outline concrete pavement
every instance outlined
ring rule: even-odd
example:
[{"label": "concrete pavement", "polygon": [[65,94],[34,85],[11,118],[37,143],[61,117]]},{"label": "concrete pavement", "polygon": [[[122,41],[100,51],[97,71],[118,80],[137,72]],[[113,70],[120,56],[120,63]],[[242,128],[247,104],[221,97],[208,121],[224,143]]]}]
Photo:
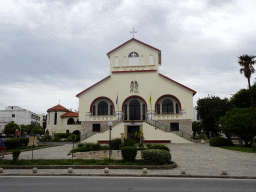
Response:
[{"label": "concrete pavement", "polygon": [[[74,169],[72,173],[68,173],[67,169],[38,169],[38,172],[33,174],[31,169],[5,169],[0,175],[72,175],[99,175],[122,176],[180,176],[203,177],[221,177],[244,178],[256,178],[256,153],[246,153],[227,150],[215,147],[211,147],[207,144],[194,143],[192,144],[168,144],[171,150],[172,160],[178,164],[178,167],[170,170],[148,170],[148,174],[143,174],[141,169],[110,169],[108,174],[104,174],[104,169]],[[62,146],[36,150],[34,152],[34,159],[69,159],[72,157],[67,155],[72,148],[72,144],[66,144]],[[20,159],[31,159],[31,151],[20,153]],[[5,159],[12,159],[12,155],[6,155]],[[227,171],[228,175],[222,175],[222,171]],[[181,170],[186,170],[186,174],[181,174]]]}]

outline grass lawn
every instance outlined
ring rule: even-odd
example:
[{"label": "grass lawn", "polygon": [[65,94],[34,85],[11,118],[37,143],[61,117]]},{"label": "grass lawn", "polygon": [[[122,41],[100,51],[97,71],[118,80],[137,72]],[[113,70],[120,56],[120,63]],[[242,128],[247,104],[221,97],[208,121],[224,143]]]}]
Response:
[{"label": "grass lawn", "polygon": [[248,147],[240,145],[236,145],[232,146],[220,146],[220,148],[231,150],[236,151],[244,152],[251,153],[256,153],[256,151],[254,152],[252,148],[250,147]]},{"label": "grass lawn", "polygon": [[58,160],[51,160],[37,159],[37,160],[30,161],[32,160],[18,160],[16,164],[13,164],[12,160],[4,160],[0,161],[0,165],[158,165],[156,164],[150,164],[143,160],[136,160],[133,162],[125,162],[121,160],[115,160],[111,159],[109,162],[109,159],[101,160],[93,160],[95,159],[90,160],[76,159],[72,161],[73,160],[67,159],[69,160],[64,159]]},{"label": "grass lawn", "polygon": [[[14,151],[15,150],[32,150],[33,146],[22,146],[18,147],[14,149],[8,149],[10,150],[4,149],[4,153],[10,153]],[[35,151],[37,148],[46,146],[48,145],[37,145],[39,146],[34,146]]]}]

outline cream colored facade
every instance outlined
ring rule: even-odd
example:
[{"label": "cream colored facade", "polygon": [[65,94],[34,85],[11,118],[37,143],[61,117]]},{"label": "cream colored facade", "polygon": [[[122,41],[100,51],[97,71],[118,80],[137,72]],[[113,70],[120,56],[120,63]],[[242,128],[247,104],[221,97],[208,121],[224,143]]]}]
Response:
[{"label": "cream colored facade", "polygon": [[[132,39],[113,50],[107,54],[110,60],[110,76],[109,76],[87,89],[77,95],[79,99],[79,119],[82,123],[82,135],[86,135],[84,139],[88,138],[88,133],[93,131],[93,124],[100,124],[101,127],[105,127],[108,121],[122,121],[131,126],[136,126],[136,124],[146,121],[148,119],[165,124],[170,127],[170,123],[174,122],[179,123],[180,131],[184,127],[183,131],[190,133],[190,128],[192,136],[191,120],[194,116],[193,107],[193,96],[196,92],[189,88],[178,83],[159,73],[159,67],[161,64],[161,51],[135,39]],[[98,105],[101,101],[105,101],[108,106],[108,114],[98,114]],[[135,109],[131,103],[139,103],[139,107],[136,105],[136,114],[142,116],[138,119],[131,119],[132,113]],[[162,111],[166,107],[163,102],[169,99],[172,105],[172,111]],[[127,127],[125,125],[122,130],[127,137]],[[113,105],[113,113],[111,113],[111,105]],[[145,127],[143,123],[139,128]],[[161,140],[159,137],[155,140]],[[106,129],[102,128],[101,132]],[[118,94],[118,102],[116,102]]]},{"label": "cream colored facade", "polygon": [[[67,133],[67,132],[71,133],[77,130],[80,131],[81,129],[81,124],[76,122],[78,122],[78,115],[74,116],[74,112],[71,112],[68,110],[63,111],[63,109],[56,109],[50,110],[53,108],[47,110],[47,120],[46,131],[48,130],[50,135],[54,135],[56,133]],[[56,117],[56,121],[55,119]],[[65,116],[66,115],[68,116]]]}]

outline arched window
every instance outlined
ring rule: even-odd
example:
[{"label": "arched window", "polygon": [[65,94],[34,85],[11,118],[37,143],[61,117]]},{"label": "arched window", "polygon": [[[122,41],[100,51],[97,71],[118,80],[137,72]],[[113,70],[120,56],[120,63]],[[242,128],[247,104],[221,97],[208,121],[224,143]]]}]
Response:
[{"label": "arched window", "polygon": [[69,133],[69,130],[66,130],[66,133]]},{"label": "arched window", "polygon": [[125,104],[124,107],[124,120],[127,120],[127,104]]},{"label": "arched window", "polygon": [[168,114],[173,113],[173,102],[169,99],[165,99],[162,104],[162,113],[164,114]]},{"label": "arched window", "polygon": [[113,115],[113,105],[110,105],[110,115]]},{"label": "arched window", "polygon": [[74,119],[73,118],[69,118],[67,121],[67,124],[74,124]]},{"label": "arched window", "polygon": [[144,56],[142,54],[141,59],[141,65],[144,65]]},{"label": "arched window", "polygon": [[149,64],[152,65],[154,64],[154,58],[152,54],[150,55],[149,56]]},{"label": "arched window", "polygon": [[116,55],[115,60],[115,66],[119,66],[119,59]]},{"label": "arched window", "polygon": [[94,104],[92,111],[94,117],[96,114],[96,109]]},{"label": "arched window", "polygon": [[179,105],[180,104],[176,103],[176,114],[179,114]]},{"label": "arched window", "polygon": [[108,115],[108,106],[107,102],[103,101],[101,101],[100,103],[99,101],[98,108],[98,115]]},{"label": "arched window", "polygon": [[125,55],[124,60],[124,65],[127,65],[127,57]]},{"label": "arched window", "polygon": [[54,121],[54,125],[57,125],[57,112],[55,112]]},{"label": "arched window", "polygon": [[128,57],[129,59],[129,65],[139,65],[139,54],[136,52],[131,52]]},{"label": "arched window", "polygon": [[157,114],[160,114],[160,104],[157,104]]}]

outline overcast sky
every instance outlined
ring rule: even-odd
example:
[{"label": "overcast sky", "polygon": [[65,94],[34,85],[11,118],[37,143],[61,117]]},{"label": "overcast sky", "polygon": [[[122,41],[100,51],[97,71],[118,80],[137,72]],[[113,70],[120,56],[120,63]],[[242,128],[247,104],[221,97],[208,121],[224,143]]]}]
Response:
[{"label": "overcast sky", "polygon": [[[46,113],[47,109],[51,108],[59,103],[67,109],[78,110],[78,101],[77,94],[105,77],[109,75],[109,59],[105,54],[133,37],[130,32],[135,27],[135,38],[162,51],[162,66],[160,66],[160,73],[198,92],[194,97],[194,107],[198,98],[203,98],[209,95],[229,98],[242,88],[247,88],[247,80],[239,71],[240,67],[237,61],[237,56],[245,54],[256,54],[256,0],[250,0],[152,0],[127,0],[122,1],[116,0],[90,0],[82,1],[60,0],[56,1],[50,0],[0,0],[0,102],[5,106],[18,106],[36,113]],[[251,82],[255,82],[255,74],[253,74]]]}]

